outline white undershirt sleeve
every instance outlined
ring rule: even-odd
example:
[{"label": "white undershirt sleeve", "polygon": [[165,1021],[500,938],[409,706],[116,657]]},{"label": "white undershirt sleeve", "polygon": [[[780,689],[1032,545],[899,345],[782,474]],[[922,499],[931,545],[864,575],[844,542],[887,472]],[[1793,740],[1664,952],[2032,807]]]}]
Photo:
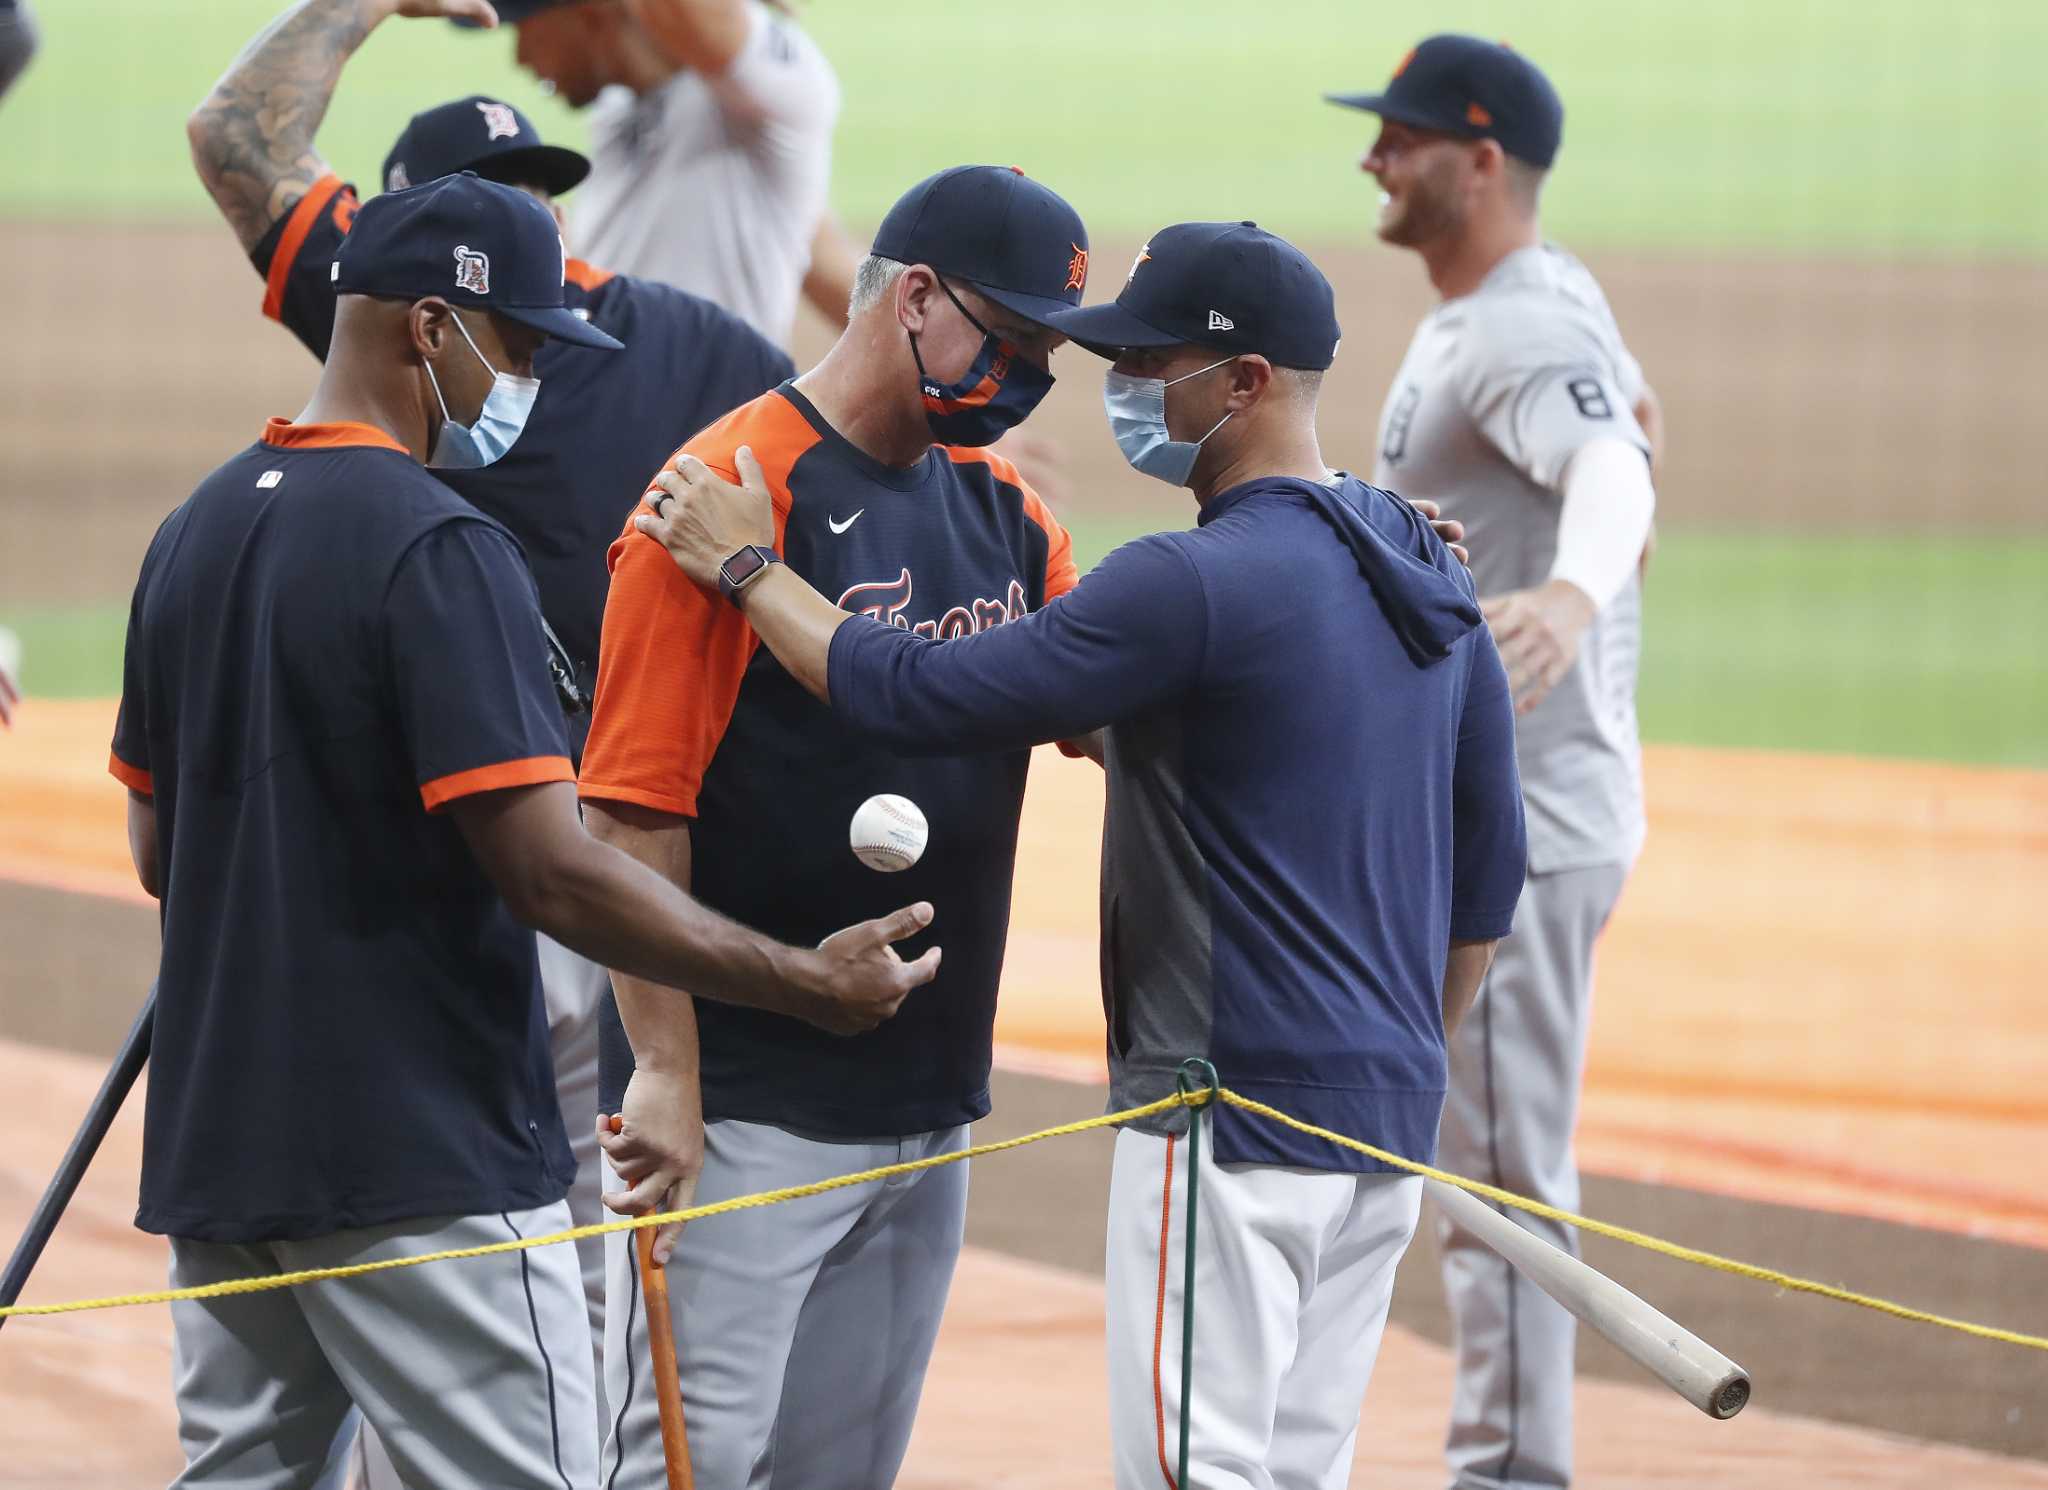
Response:
[{"label": "white undershirt sleeve", "polygon": [[1573,457],[1565,475],[1556,554],[1550,578],[1567,580],[1585,592],[1597,607],[1604,607],[1619,593],[1640,559],[1654,515],[1655,495],[1646,458],[1638,445],[1618,437],[1603,437],[1584,444]]}]

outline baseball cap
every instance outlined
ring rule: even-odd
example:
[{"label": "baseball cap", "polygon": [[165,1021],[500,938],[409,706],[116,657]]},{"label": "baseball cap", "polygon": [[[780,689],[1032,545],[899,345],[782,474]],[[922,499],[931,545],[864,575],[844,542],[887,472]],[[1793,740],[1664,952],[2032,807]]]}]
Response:
[{"label": "baseball cap", "polygon": [[1037,323],[1062,329],[1058,318],[1078,308],[1086,284],[1089,239],[1079,214],[1063,199],[1013,166],[974,165],[950,168],[921,181],[895,203],[876,232],[871,253],[904,264],[923,263],[944,275],[966,281],[986,297]]},{"label": "baseball cap", "polygon": [[1331,366],[1340,337],[1330,282],[1300,250],[1249,221],[1230,223],[1191,222],[1171,226],[1151,235],[1116,301],[1085,308],[1062,319],[1058,328],[1087,349],[1113,359],[1122,348],[1194,344],[1236,354],[1259,354],[1280,367],[1319,370]]},{"label": "baseball cap", "polygon": [[588,175],[591,162],[577,151],[545,144],[529,118],[516,107],[482,95],[474,95],[414,114],[383,163],[383,183],[386,190],[400,190],[468,169],[491,181],[509,184],[535,184],[555,196],[568,192]]},{"label": "baseball cap", "polygon": [[1465,35],[1440,34],[1422,41],[1401,61],[1383,92],[1323,95],[1329,102],[1370,112],[1400,124],[1475,139],[1494,138],[1506,153],[1544,170],[1553,163],[1561,142],[1564,112],[1560,97],[1544,73],[1508,45]]},{"label": "baseball cap", "polygon": [[564,307],[565,259],[560,233],[550,212],[528,194],[463,171],[420,186],[377,195],[362,205],[330,271],[335,292],[405,299],[439,296],[455,306],[491,311],[572,344],[617,351],[622,344]]}]

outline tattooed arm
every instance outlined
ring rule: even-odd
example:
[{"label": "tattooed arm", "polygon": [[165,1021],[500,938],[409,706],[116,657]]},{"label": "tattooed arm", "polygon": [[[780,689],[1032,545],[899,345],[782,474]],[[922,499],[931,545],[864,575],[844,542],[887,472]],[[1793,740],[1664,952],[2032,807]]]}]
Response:
[{"label": "tattooed arm", "polygon": [[246,250],[253,250],[266,234],[331,169],[312,144],[345,63],[376,26],[392,15],[460,18],[494,26],[497,17],[486,0],[302,0],[252,39],[188,120],[187,131],[197,173]]}]

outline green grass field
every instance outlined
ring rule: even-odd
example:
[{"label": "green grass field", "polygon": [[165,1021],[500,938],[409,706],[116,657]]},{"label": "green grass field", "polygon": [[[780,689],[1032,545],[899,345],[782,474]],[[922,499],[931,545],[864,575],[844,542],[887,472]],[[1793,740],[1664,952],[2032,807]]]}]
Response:
[{"label": "green grass field", "polygon": [[[1971,541],[1691,534],[1667,537],[1660,546],[1649,585],[1640,710],[1645,737],[1653,741],[1915,757],[1997,765],[2048,768],[2048,583],[2048,540]],[[96,697],[118,693],[125,610],[114,607],[0,614],[23,637],[26,691],[45,696]],[[1098,517],[1074,521],[1077,557],[1085,568],[1134,533],[1127,522]]]},{"label": "green grass field", "polygon": [[[967,158],[1019,163],[1063,189],[1100,233],[1138,234],[1192,216],[1250,216],[1293,235],[1357,234],[1371,209],[1370,188],[1351,173],[1372,121],[1320,103],[1322,90],[1377,85],[1413,39],[1442,28],[1508,37],[1552,72],[1569,104],[1566,155],[1547,202],[1550,228],[1579,246],[1884,254],[2026,254],[2048,247],[2048,200],[2032,187],[2039,165],[2038,59],[2048,52],[2048,3],[2025,0],[1580,0],[1541,6],[1515,0],[1299,0],[1254,7],[1199,0],[1035,0],[1028,6],[969,5],[956,0],[814,0],[805,21],[834,57],[846,87],[834,195],[850,223],[872,223],[908,180]],[[180,121],[243,42],[279,7],[279,0],[41,0],[47,50],[7,104],[0,162],[0,216],[207,216],[185,157]],[[392,22],[376,35],[350,71],[320,144],[348,176],[369,183],[398,125],[413,109],[463,91],[498,91],[531,109],[544,129],[573,144],[581,128],[511,64],[509,37],[460,33],[440,22]]]},{"label": "green grass field", "polygon": [[[1372,121],[1318,102],[1321,90],[1376,85],[1415,38],[1441,28],[1508,37],[1552,71],[1569,103],[1566,155],[1546,198],[1546,227],[1577,247],[1701,253],[2036,258],[2048,251],[2048,195],[2040,192],[2039,58],[2048,54],[2048,0],[1570,0],[1297,0],[1256,8],[1199,0],[1045,0],[1010,8],[948,0],[814,0],[805,13],[846,84],[833,192],[849,224],[871,224],[908,180],[964,158],[1016,162],[1063,189],[1103,237],[1139,234],[1177,217],[1249,216],[1309,242],[1362,237],[1374,195],[1355,169]],[[1892,536],[1817,539],[1667,533],[1650,593],[1642,711],[1651,738],[2048,766],[2048,540],[1971,543]],[[6,218],[211,220],[184,153],[183,116],[281,0],[39,0],[46,50],[0,115],[0,242]],[[462,91],[496,91],[526,106],[553,137],[576,144],[582,126],[513,66],[510,37],[460,33],[442,23],[390,22],[351,66],[319,144],[345,175],[372,184],[394,130],[413,109]],[[32,692],[92,696],[118,687],[119,608],[13,614],[0,596],[0,618],[24,634]],[[1128,533],[1117,518],[1076,519],[1078,542],[1091,561]]]}]

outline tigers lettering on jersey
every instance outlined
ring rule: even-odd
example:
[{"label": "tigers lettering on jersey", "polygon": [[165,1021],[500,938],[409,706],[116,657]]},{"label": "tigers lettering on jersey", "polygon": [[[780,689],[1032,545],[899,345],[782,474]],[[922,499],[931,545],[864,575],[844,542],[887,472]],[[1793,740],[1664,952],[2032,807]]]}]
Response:
[{"label": "tigers lettering on jersey", "polygon": [[[592,725],[579,788],[587,802],[622,802],[691,819],[692,893],[710,907],[790,944],[810,946],[841,926],[921,898],[934,903],[946,953],[938,978],[879,1030],[843,1041],[779,1016],[701,1000],[698,1013],[706,1117],[780,1122],[831,1135],[868,1136],[936,1131],[986,1114],[989,1052],[1028,750],[910,757],[855,734],[760,648],[741,611],[689,581],[659,545],[628,528],[615,543]],[[792,383],[733,412],[684,447],[729,480],[742,444],[759,458],[773,501],[775,545],[793,571],[844,607],[933,640],[965,638],[1021,619],[1076,584],[1069,538],[1008,462],[985,451],[937,446],[909,467],[884,466],[844,439]],[[933,836],[919,864],[899,875],[877,876],[847,852],[846,825],[862,799],[887,791],[909,796],[928,814]],[[632,1058],[616,1039],[607,1044],[603,1094],[620,1092]]]},{"label": "tigers lettering on jersey", "polygon": [[1004,598],[976,599],[968,605],[953,605],[938,618],[912,622],[905,616],[915,591],[911,569],[905,566],[895,581],[857,584],[846,589],[835,602],[839,609],[935,639],[951,639],[975,634],[1007,622],[1021,619],[1029,612],[1022,581],[1011,579]]}]

